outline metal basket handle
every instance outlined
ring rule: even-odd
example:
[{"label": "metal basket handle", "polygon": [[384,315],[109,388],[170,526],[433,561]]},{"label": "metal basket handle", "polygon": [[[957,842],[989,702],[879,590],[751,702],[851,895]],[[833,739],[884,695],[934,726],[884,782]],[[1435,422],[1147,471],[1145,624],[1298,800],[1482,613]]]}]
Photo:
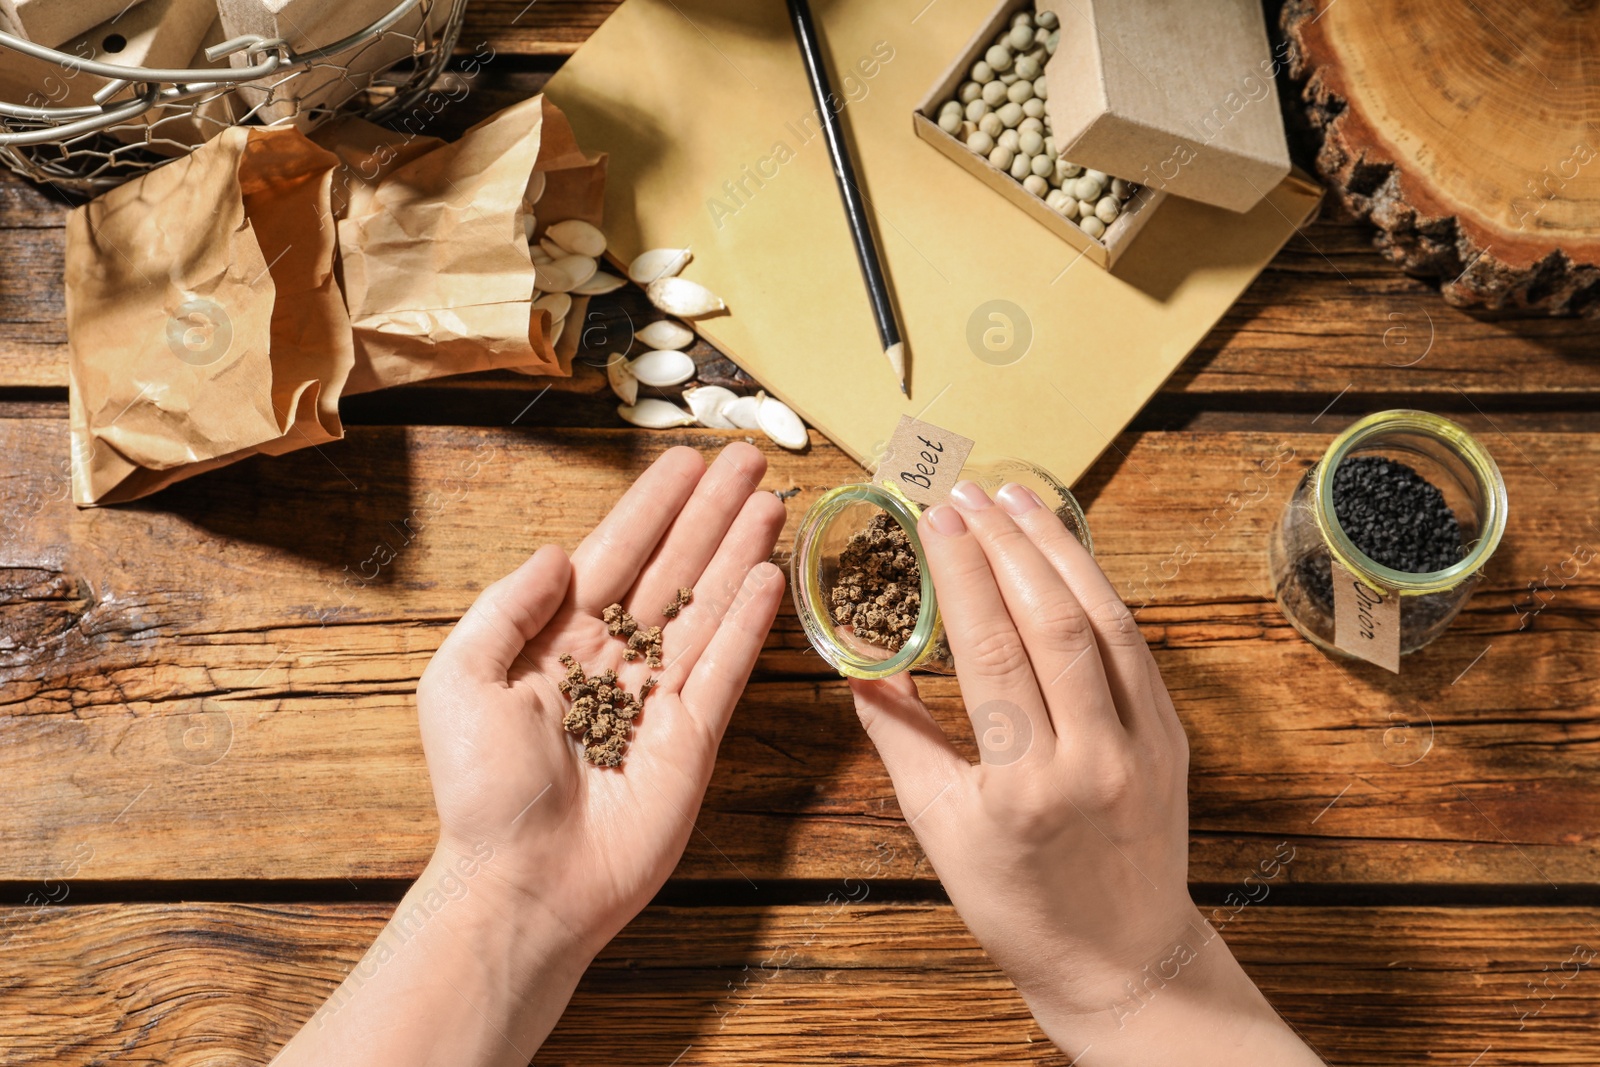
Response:
[{"label": "metal basket handle", "polygon": [[[404,0],[372,24],[324,47],[296,54],[284,39],[248,34],[215,45],[205,51],[208,59],[215,61],[240,52],[263,57],[248,67],[192,70],[119,66],[73,56],[0,31],[0,48],[8,48],[47,62],[111,80],[94,94],[96,106],[60,107],[37,107],[0,101],[0,116],[50,124],[34,130],[11,130],[0,126],[0,147],[42,144],[105,129],[139,116],[155,106],[178,102],[229,85],[246,83],[275,73],[298,69],[361,45],[382,34],[420,4],[422,0]],[[108,107],[105,101],[131,84],[147,87],[134,98]]]}]

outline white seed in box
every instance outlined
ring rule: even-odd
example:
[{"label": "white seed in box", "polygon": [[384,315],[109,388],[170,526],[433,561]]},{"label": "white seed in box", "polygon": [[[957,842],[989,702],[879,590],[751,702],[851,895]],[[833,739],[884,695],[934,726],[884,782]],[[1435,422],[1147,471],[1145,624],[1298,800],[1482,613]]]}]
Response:
[{"label": "white seed in box", "polygon": [[1052,29],[1046,43],[1047,53],[1052,56],[1056,53],[1059,43],[1060,32],[1059,29]]},{"label": "white seed in box", "polygon": [[987,155],[995,146],[995,140],[991,135],[981,129],[967,137],[966,145],[969,149],[981,155]]},{"label": "white seed in box", "polygon": [[1033,14],[1026,10],[1022,10],[1014,15],[1011,23],[1012,27],[1021,26],[1026,26],[1031,29],[1035,24]]},{"label": "white seed in box", "polygon": [[575,287],[572,291],[580,295],[601,295],[612,292],[620,288],[627,283],[625,279],[606,272],[597,270],[591,278]]},{"label": "white seed in box", "polygon": [[1009,172],[1014,179],[1021,181],[1028,177],[1031,173],[1032,156],[1019,152],[1014,158],[1010,167]]},{"label": "white seed in box", "polygon": [[967,81],[960,88],[956,102],[963,106],[972,101],[981,97],[983,85],[975,81]]},{"label": "white seed in box", "polygon": [[658,280],[676,276],[685,267],[692,257],[690,249],[671,249],[663,248],[648,250],[635,257],[628,267],[627,274],[630,280],[645,287]]},{"label": "white seed in box", "polygon": [[992,110],[988,104],[981,98],[968,103],[964,112],[965,118],[969,121],[976,123]]},{"label": "white seed in box", "polygon": [[702,425],[713,428],[732,429],[738,427],[725,415],[725,409],[738,399],[737,395],[722,386],[695,386],[684,390],[683,396],[691,411]]},{"label": "white seed in box", "polygon": [[553,224],[547,228],[546,235],[567,252],[590,257],[599,257],[606,249],[606,240],[602,232],[595,226],[585,221],[577,219],[568,219]]},{"label": "white seed in box", "polygon": [[553,323],[563,320],[570,311],[573,299],[565,292],[553,292],[542,296],[532,302],[532,308],[548,311]]},{"label": "white seed in box", "polygon": [[681,384],[694,377],[696,369],[693,359],[685,353],[677,350],[649,350],[631,361],[631,370],[641,384],[663,388]]},{"label": "white seed in box", "polygon": [[1045,105],[1042,99],[1035,96],[1023,101],[1024,121],[1034,120],[1040,122],[1040,128],[1043,129],[1043,119],[1045,112]]},{"label": "white seed in box", "polygon": [[760,429],[759,412],[761,401],[765,399],[764,391],[752,396],[739,396],[721,411],[738,428],[752,430]]},{"label": "white seed in box", "polygon": [[1031,130],[1025,130],[1016,134],[1017,142],[1013,147],[1031,156],[1040,154],[1043,150],[1043,138],[1038,132]]},{"label": "white seed in box", "polygon": [[608,357],[606,371],[608,383],[614,394],[626,405],[637,404],[639,383],[633,374],[628,360],[620,353],[611,353]]},{"label": "white seed in box", "polygon": [[1110,189],[1111,194],[1120,200],[1124,200],[1128,199],[1132,191],[1129,183],[1122,179],[1118,178],[1111,178]]},{"label": "white seed in box", "polygon": [[997,144],[988,155],[989,162],[998,168],[1005,170],[1010,167],[1015,157],[1015,151],[1002,144]]},{"label": "white seed in box", "polygon": [[1094,202],[1083,200],[1077,201],[1077,213],[1080,218],[1085,218],[1096,215],[1096,206]]},{"label": "white seed in box", "polygon": [[999,75],[997,79],[1002,85],[1008,88],[1018,80],[1018,76],[1014,70]]},{"label": "white seed in box", "polygon": [[1121,203],[1113,196],[1105,196],[1095,205],[1095,215],[1108,226],[1119,216],[1121,209]]},{"label": "white seed in box", "polygon": [[546,173],[539,171],[531,172],[523,197],[524,203],[535,204],[541,199],[546,186]]},{"label": "white seed in box", "polygon": [[726,304],[708,289],[698,283],[678,277],[659,278],[646,287],[646,294],[651,303],[660,310],[680,318],[695,318],[726,310]]},{"label": "white seed in box", "polygon": [[1013,102],[1007,102],[998,109],[997,113],[1006,128],[1016,128],[1025,117],[1021,105]]},{"label": "white seed in box", "polygon": [[[1056,176],[1058,181],[1062,183],[1062,188],[1066,188],[1065,181],[1077,178],[1081,173],[1082,168],[1075,164],[1063,159],[1058,159],[1056,165]],[[1047,153],[1051,146],[1048,138],[1046,147]]]},{"label": "white seed in box", "polygon": [[978,124],[978,128],[992,138],[997,138],[1006,130],[998,114],[991,113],[984,116]]},{"label": "white seed in box", "polygon": [[963,121],[960,113],[944,113],[939,117],[938,124],[943,131],[954,136],[960,133]]},{"label": "white seed in box", "polygon": [[767,395],[761,399],[757,412],[759,427],[766,435],[781,446],[791,450],[800,450],[805,448],[809,441],[805,426],[797,414],[786,405]]},{"label": "white seed in box", "polygon": [[1033,95],[1033,86],[1031,80],[1019,80],[1009,86],[1006,94],[1009,101],[1020,105],[1025,104]]},{"label": "white seed in box", "polygon": [[1103,193],[1103,183],[1086,174],[1084,176],[1077,178],[1074,186],[1071,191],[1080,200],[1097,201]]},{"label": "white seed in box", "polygon": [[636,338],[650,349],[657,350],[680,350],[686,348],[693,343],[695,336],[691,330],[684,326],[671,320],[659,320],[648,324],[636,332]]},{"label": "white seed in box", "polygon": [[1019,135],[1024,132],[1032,132],[1039,133],[1043,138],[1045,128],[1043,123],[1037,116],[1026,116],[1019,124],[1017,128]]},{"label": "white seed in box", "polygon": [[1090,168],[1085,170],[1084,175],[1097,181],[1103,186],[1109,183],[1109,175],[1105,172]]},{"label": "white seed in box", "polygon": [[1036,24],[1033,39],[1035,47],[1043,48],[1049,36],[1049,30],[1042,26]]},{"label": "white seed in box", "polygon": [[1013,49],[1024,50],[1032,46],[1034,42],[1034,35],[1032,26],[1025,23],[1016,23],[1011,29],[1008,40]]},{"label": "white seed in box", "polygon": [[1009,70],[1013,63],[1013,57],[1011,51],[1004,46],[998,44],[988,49],[985,55],[984,60],[992,70],[999,74]]},{"label": "white seed in box", "polygon": [[1038,11],[1035,17],[1035,22],[1037,26],[1054,31],[1059,25],[1059,19],[1056,13],[1050,10]]},{"label": "white seed in box", "polygon": [[1048,157],[1041,154],[1034,157],[1031,164],[1032,173],[1042,178],[1046,178],[1052,175],[1054,170],[1054,162]]},{"label": "white seed in box", "polygon": [[1076,201],[1059,189],[1052,189],[1046,198],[1047,205],[1067,219],[1076,219]]},{"label": "white seed in box", "polygon": [[957,100],[949,100],[944,103],[941,108],[939,114],[941,118],[947,114],[954,114],[959,115],[963,109],[963,103]]},{"label": "white seed in box", "polygon": [[1092,214],[1087,217],[1080,219],[1078,224],[1083,231],[1090,236],[1097,239],[1104,235],[1106,227],[1104,223]]},{"label": "white seed in box", "polygon": [[597,271],[598,265],[594,258],[584,255],[568,253],[556,258],[554,265],[565,271],[573,280],[573,287],[578,286],[591,279]]},{"label": "white seed in box", "polygon": [[617,408],[619,416],[629,423],[647,428],[660,429],[694,425],[696,420],[690,413],[667,401],[655,398],[646,398],[633,405],[622,405]]},{"label": "white seed in box", "polygon": [[996,80],[988,83],[982,87],[980,97],[984,102],[992,107],[998,106],[1007,100],[1007,86],[1002,82]]},{"label": "white seed in box", "polygon": [[568,274],[553,262],[535,262],[535,288],[547,293],[569,292],[576,284]]},{"label": "white seed in box", "polygon": [[1042,198],[1049,192],[1049,184],[1044,178],[1035,174],[1031,174],[1022,180],[1024,188],[1035,196]]},{"label": "white seed in box", "polygon": [[996,140],[997,145],[1005,147],[1010,149],[1014,152],[1018,150],[1020,143],[1018,131],[1012,130],[1003,130]]},{"label": "white seed in box", "polygon": [[1030,55],[1025,55],[1018,58],[1014,69],[1020,79],[1031,84],[1029,89],[1033,88],[1032,83],[1040,76],[1040,66],[1037,60]]},{"label": "white seed in box", "polygon": [[1048,99],[1048,79],[1042,75],[1035,78],[1033,84],[1035,98],[1042,102]]},{"label": "white seed in box", "polygon": [[981,85],[994,80],[995,72],[985,61],[979,60],[971,69],[971,79]]}]

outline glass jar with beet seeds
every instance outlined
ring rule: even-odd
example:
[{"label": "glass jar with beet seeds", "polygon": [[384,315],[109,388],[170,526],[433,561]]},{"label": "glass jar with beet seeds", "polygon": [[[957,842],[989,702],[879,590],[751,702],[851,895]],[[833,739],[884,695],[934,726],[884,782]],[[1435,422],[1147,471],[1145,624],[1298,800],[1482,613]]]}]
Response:
[{"label": "glass jar with beet seeds", "polygon": [[1437,415],[1415,410],[1392,410],[1366,416],[1338,436],[1320,462],[1305,471],[1272,535],[1269,557],[1275,597],[1288,620],[1311,642],[1336,655],[1332,564],[1334,559],[1365,584],[1400,594],[1400,653],[1414,652],[1439,636],[1463,607],[1503,533],[1507,516],[1506,488],[1496,464],[1481,444],[1460,426]]},{"label": "glass jar with beet seeds", "polygon": [[[880,679],[913,668],[942,673],[953,672],[935,595],[915,526],[923,509],[887,480],[839,486],[823,494],[802,517],[796,537],[791,564],[791,589],[806,635],[818,653],[844,676]],[[975,482],[992,494],[1009,481],[1032,489],[1091,553],[1093,545],[1081,507],[1069,489],[1047,472],[1023,461],[1003,460],[990,464],[965,466],[959,477]]]}]

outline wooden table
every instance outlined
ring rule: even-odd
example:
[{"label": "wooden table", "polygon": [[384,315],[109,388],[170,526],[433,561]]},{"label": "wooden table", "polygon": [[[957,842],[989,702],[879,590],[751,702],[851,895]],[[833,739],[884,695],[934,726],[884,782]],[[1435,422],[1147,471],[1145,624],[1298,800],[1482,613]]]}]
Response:
[{"label": "wooden table", "polygon": [[[1192,882],[1247,968],[1286,1016],[1332,1064],[1593,1064],[1600,1060],[1600,791],[1600,593],[1593,554],[1600,545],[1600,323],[1471,317],[1383,263],[1360,228],[1323,220],[1296,238],[1080,484],[1106,571],[1135,606],[1192,740]],[[66,360],[60,283],[64,209],[32,186],[0,179],[0,754],[4,972],[0,985],[0,1064],[263,1064],[357,960],[430,850],[436,826],[411,703],[422,666],[477,589],[548,540],[571,547],[655,453],[678,442],[712,452],[739,432],[627,429],[594,369],[554,383],[501,373],[356,398],[346,405],[347,441],[198,478],[133,506],[77,512],[67,500]],[[1065,1062],[961,925],[916,846],[840,681],[824,672],[786,609],[735,718],[690,849],[665,893],[599,960],[539,1063]],[[1450,632],[1393,676],[1328,660],[1295,634],[1272,603],[1264,574],[1267,533],[1297,476],[1355,416],[1395,405],[1439,410],[1482,434],[1509,483],[1512,524],[1479,592]],[[429,132],[448,134],[536,88],[609,9],[605,3],[475,1],[462,46],[490,42],[497,58]],[[821,489],[859,476],[851,462],[818,435],[803,456],[769,447],[768,487],[788,491],[792,524]],[[965,722],[950,679],[922,680],[938,718],[958,734]],[[705,378],[737,378],[729,364],[699,350]],[[1293,856],[1269,879],[1263,861]]]}]

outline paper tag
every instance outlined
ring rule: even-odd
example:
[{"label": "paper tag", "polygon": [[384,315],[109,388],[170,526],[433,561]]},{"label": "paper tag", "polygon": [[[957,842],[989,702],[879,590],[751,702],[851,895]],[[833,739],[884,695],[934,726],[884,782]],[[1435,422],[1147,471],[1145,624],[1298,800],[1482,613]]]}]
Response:
[{"label": "paper tag", "polygon": [[1335,645],[1341,650],[1398,674],[1400,653],[1400,598],[1397,592],[1387,591],[1381,595],[1335,560],[1331,560],[1335,610]]},{"label": "paper tag", "polygon": [[943,502],[956,482],[974,443],[971,439],[903,414],[877,470],[878,481],[890,481],[914,502],[927,506]]}]

